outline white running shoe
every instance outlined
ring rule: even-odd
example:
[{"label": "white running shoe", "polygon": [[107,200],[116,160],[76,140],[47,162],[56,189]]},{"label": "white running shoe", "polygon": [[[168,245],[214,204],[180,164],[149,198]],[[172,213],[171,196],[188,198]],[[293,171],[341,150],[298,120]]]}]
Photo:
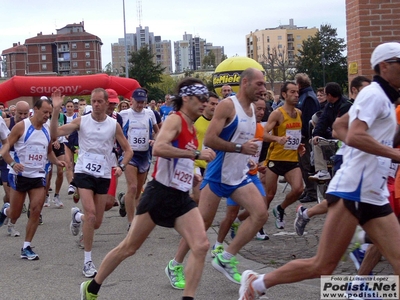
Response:
[{"label": "white running shoe", "polygon": [[75,207],[71,208],[71,216],[70,229],[71,233],[73,236],[77,236],[78,235],[80,230],[81,222],[77,222],[75,218],[76,214],[81,211],[80,210],[78,207]]},{"label": "white running shoe", "polygon": [[20,236],[20,232],[15,229],[15,225],[10,222],[9,222],[7,230],[8,231],[8,235],[12,237],[18,237]]},{"label": "white running shoe", "polygon": [[68,195],[71,195],[75,193],[76,189],[76,187],[70,184],[68,188]]},{"label": "white running shoe", "polygon": [[331,179],[331,176],[327,170],[320,170],[315,174],[311,176],[307,177],[311,180],[318,181],[327,181]]},{"label": "white running shoe", "polygon": [[43,207],[50,207],[50,197],[48,196],[46,196],[45,203],[44,201]]},{"label": "white running shoe", "polygon": [[63,208],[63,204],[59,197],[59,195],[56,195],[55,197],[54,195],[53,202],[57,208]]},{"label": "white running shoe", "polygon": [[88,262],[84,264],[83,271],[83,275],[88,278],[92,278],[96,276],[97,271],[95,267],[95,266],[92,261],[88,261]]}]

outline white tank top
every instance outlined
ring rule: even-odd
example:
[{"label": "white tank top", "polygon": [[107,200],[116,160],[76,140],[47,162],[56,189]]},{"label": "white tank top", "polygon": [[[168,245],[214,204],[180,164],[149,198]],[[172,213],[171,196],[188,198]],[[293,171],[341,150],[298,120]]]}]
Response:
[{"label": "white tank top", "polygon": [[103,122],[98,122],[93,119],[91,114],[81,116],[80,130],[79,128],[79,146],[78,159],[75,168],[75,173],[84,173],[99,178],[111,178],[111,168],[113,164],[112,157],[112,152],[115,138],[116,128],[116,120],[108,116]]},{"label": "white tank top", "polygon": [[[241,183],[247,177],[248,167],[248,162],[251,156],[239,153],[232,152],[216,151],[216,158],[207,165],[207,170],[205,175],[205,179],[233,186]],[[235,143],[242,144],[254,138],[256,129],[256,121],[253,104],[251,106],[252,112],[252,116],[248,116],[244,111],[236,96],[231,96],[231,98],[235,108],[236,114],[231,123],[225,126],[222,130],[219,136],[223,139]]]},{"label": "white tank top", "polygon": [[45,177],[45,166],[47,162],[47,154],[50,141],[50,131],[47,124],[43,124],[41,129],[37,130],[34,128],[29,118],[22,120],[24,124],[24,132],[23,134],[14,145],[15,150],[13,159],[18,163],[21,163],[24,167],[24,171],[18,174],[11,168],[9,173],[16,175],[21,175],[24,177],[32,178]]}]

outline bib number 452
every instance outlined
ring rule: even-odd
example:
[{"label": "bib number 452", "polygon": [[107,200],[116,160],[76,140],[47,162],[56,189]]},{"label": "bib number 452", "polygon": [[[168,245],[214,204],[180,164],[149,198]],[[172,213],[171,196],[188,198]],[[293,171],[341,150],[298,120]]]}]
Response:
[{"label": "bib number 452", "polygon": [[87,163],[85,167],[88,171],[96,173],[100,173],[102,171],[100,171],[102,166],[98,164],[94,163]]}]

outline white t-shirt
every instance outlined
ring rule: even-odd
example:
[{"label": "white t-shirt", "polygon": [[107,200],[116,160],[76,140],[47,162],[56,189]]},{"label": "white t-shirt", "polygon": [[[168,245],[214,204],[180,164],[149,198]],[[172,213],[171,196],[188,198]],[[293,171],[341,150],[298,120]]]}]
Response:
[{"label": "white t-shirt", "polygon": [[[331,181],[328,188],[327,193],[349,200],[382,206],[388,202],[387,178],[391,164],[391,160],[385,157],[381,157],[367,153],[352,147],[346,147],[343,156],[343,164]],[[392,147],[396,126],[395,108],[378,83],[374,82],[363,89],[357,97],[357,99],[349,111],[349,126],[357,118],[367,124],[368,128],[367,133],[380,143]]]}]

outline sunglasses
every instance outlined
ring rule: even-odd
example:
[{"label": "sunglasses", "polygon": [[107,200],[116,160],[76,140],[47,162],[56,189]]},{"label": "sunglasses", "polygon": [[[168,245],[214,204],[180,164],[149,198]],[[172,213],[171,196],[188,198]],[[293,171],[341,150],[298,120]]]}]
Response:
[{"label": "sunglasses", "polygon": [[208,96],[204,95],[195,95],[201,103],[205,103],[208,102],[209,98]]},{"label": "sunglasses", "polygon": [[390,63],[399,63],[400,65],[400,58],[395,58],[391,59],[385,60],[385,62]]}]

